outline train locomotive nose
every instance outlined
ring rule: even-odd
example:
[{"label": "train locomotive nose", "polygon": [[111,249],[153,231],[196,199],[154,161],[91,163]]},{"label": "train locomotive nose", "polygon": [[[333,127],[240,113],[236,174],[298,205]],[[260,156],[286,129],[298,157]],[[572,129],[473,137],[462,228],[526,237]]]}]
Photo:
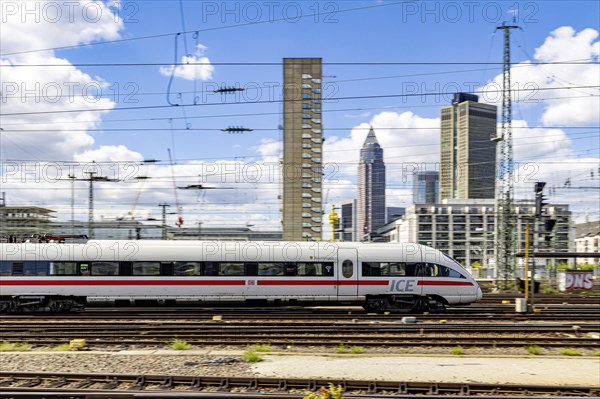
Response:
[{"label": "train locomotive nose", "polygon": [[478,284],[477,289],[477,298],[476,300],[478,301],[482,299],[483,295],[482,291],[480,286]]}]

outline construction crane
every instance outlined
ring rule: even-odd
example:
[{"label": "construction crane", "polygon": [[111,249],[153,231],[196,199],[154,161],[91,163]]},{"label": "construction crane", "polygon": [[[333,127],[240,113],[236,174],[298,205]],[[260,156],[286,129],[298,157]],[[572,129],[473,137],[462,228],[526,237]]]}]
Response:
[{"label": "construction crane", "polygon": [[183,215],[183,211],[181,206],[179,202],[178,194],[177,190],[178,190],[174,172],[174,164],[170,148],[167,149],[169,158],[171,173],[176,205],[178,217],[176,224],[177,227],[182,227],[184,222]]}]

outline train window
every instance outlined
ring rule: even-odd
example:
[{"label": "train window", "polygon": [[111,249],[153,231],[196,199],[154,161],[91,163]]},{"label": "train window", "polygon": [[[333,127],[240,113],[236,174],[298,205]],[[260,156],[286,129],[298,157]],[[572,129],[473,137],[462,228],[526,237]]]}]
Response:
[{"label": "train window", "polygon": [[26,276],[43,276],[48,275],[49,267],[49,262],[37,261],[25,261],[23,264],[23,270],[22,274]]},{"label": "train window", "polygon": [[391,276],[406,276],[406,264],[397,262],[381,262],[382,275]]},{"label": "train window", "polygon": [[353,262],[350,260],[344,260],[342,264],[342,275],[346,278],[351,278],[353,275]]},{"label": "train window", "polygon": [[258,263],[258,276],[283,276],[285,268],[284,263],[277,262],[275,263]]},{"label": "train window", "polygon": [[12,274],[12,262],[6,261],[0,261],[0,276],[8,276]]},{"label": "train window", "polygon": [[423,271],[423,276],[428,277],[438,277],[440,274],[439,270],[438,265],[428,263],[424,265]]},{"label": "train window", "polygon": [[174,276],[199,276],[203,275],[202,270],[202,262],[174,262]]},{"label": "train window", "polygon": [[160,275],[160,262],[133,262],[133,269],[132,275],[137,276],[147,276]]},{"label": "train window", "polygon": [[412,277],[420,275],[419,270],[419,263],[391,262],[362,262],[362,275],[366,277],[381,276],[401,276]]},{"label": "train window", "polygon": [[297,274],[297,266],[294,264],[286,264],[285,269],[285,275],[288,276],[296,276]]},{"label": "train window", "polygon": [[77,262],[50,262],[50,275],[77,275]]},{"label": "train window", "polygon": [[219,274],[219,264],[216,262],[205,262],[204,267],[205,265],[205,275],[208,276],[218,276]]},{"label": "train window", "polygon": [[333,276],[333,263],[329,262],[325,263],[297,263],[297,276]]},{"label": "train window", "polygon": [[381,270],[378,262],[362,262],[362,276],[368,276],[366,277],[375,276],[381,276]]},{"label": "train window", "polygon": [[96,276],[111,276],[119,274],[119,262],[105,262],[99,261],[97,262],[92,262],[91,267],[91,275]]},{"label": "train window", "polygon": [[15,275],[21,275],[21,277],[24,273],[24,266],[23,262],[13,262],[12,267],[12,274]]},{"label": "train window", "polygon": [[223,276],[244,276],[244,263],[240,262],[223,262],[219,264],[219,269],[218,275]]},{"label": "train window", "polygon": [[90,274],[90,267],[88,263],[81,263],[80,266],[80,275],[83,276],[89,276]]},{"label": "train window", "polygon": [[427,276],[438,277],[461,278],[467,278],[460,273],[448,267],[440,265],[434,264],[427,264],[427,269],[430,274],[426,274]]},{"label": "train window", "polygon": [[448,277],[455,278],[461,278],[466,279],[466,277],[460,273],[452,269],[449,269],[448,267],[449,272],[448,273]]}]

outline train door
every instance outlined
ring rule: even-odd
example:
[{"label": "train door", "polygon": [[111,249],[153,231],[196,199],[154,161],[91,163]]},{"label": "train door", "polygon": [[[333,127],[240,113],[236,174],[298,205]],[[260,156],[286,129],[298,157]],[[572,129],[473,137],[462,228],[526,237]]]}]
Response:
[{"label": "train door", "polygon": [[356,249],[339,249],[338,252],[337,262],[338,296],[358,296],[358,278],[359,274],[358,267],[358,258]]}]

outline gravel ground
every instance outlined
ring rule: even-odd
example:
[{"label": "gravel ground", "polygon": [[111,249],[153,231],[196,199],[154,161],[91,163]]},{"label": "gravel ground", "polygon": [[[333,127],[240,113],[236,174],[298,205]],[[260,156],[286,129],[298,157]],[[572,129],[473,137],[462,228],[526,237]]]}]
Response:
[{"label": "gravel ground", "polygon": [[414,348],[406,349],[366,348],[363,354],[352,354],[349,347],[344,354],[337,354],[337,348],[306,348],[302,347],[272,348],[273,354],[262,354],[264,361],[257,363],[246,363],[242,357],[243,349],[220,347],[175,351],[162,348],[152,351],[146,349],[142,350],[98,351],[56,352],[37,350],[26,352],[0,352],[0,370],[5,371],[108,373],[194,375],[229,377],[256,376],[283,378],[379,379],[402,381],[468,382],[572,385],[600,385],[600,356],[586,357],[546,356],[558,354],[555,350],[544,350],[541,356],[526,355],[524,349],[514,348],[510,350],[498,349],[467,348],[464,356],[450,355],[450,348]]},{"label": "gravel ground", "polygon": [[112,354],[88,352],[67,353],[63,352],[51,353],[12,353],[2,352],[0,356],[0,370],[6,371],[97,373],[142,374],[159,374],[209,376],[240,376],[251,375],[251,364],[243,361],[239,355],[208,356],[204,354],[173,354],[157,354],[139,355],[124,353],[116,353]]}]

